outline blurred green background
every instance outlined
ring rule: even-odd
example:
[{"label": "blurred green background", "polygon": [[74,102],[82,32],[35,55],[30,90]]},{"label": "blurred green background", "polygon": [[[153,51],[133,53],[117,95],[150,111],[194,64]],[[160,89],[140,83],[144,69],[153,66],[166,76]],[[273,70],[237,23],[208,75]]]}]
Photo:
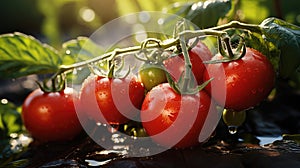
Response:
[{"label": "blurred green background", "polygon": [[[98,28],[107,22],[120,16],[144,10],[155,11],[162,11],[177,2],[186,3],[194,1],[180,0],[153,0],[149,1],[141,0],[46,0],[8,0],[0,2],[0,18],[1,22],[0,27],[0,34],[11,33],[16,31],[35,36],[41,40],[54,46],[60,46],[62,42],[80,36],[89,36]],[[221,22],[226,22],[230,20],[239,20],[245,22],[258,24],[259,23],[266,18],[270,16],[281,18],[293,24],[300,25],[300,0],[232,0],[232,5],[231,10]]]}]

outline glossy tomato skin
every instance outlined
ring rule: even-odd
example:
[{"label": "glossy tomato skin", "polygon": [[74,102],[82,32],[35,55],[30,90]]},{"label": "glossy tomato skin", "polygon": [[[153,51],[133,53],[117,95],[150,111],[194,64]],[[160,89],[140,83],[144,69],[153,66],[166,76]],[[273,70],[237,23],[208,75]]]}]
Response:
[{"label": "glossy tomato skin", "polygon": [[198,138],[203,126],[209,111],[217,115],[217,112],[213,102],[211,106],[211,98],[205,91],[201,91],[194,95],[181,95],[177,93],[172,89],[168,83],[158,85],[148,92],[143,103],[141,111],[141,118],[142,124],[146,131],[149,136],[157,143],[163,146],[167,147],[184,148],[193,146],[199,144]]},{"label": "glossy tomato skin", "polygon": [[[189,51],[190,60],[192,65],[192,72],[198,84],[202,84],[203,82],[203,75],[206,68],[204,67],[207,65],[203,64],[203,61],[207,61],[211,59],[212,57],[212,53],[204,43],[200,41],[197,45],[190,50]],[[183,54],[179,54],[181,55],[173,57],[166,59],[163,63],[166,69],[177,82],[178,80],[185,69],[185,64]]]},{"label": "glossy tomato skin", "polygon": [[155,86],[159,84],[167,82],[167,80],[164,68],[163,69],[162,65],[153,65],[148,63],[144,63],[140,68],[139,73],[139,77],[142,82],[144,85],[146,90],[150,90]]},{"label": "glossy tomato skin", "polygon": [[80,98],[80,102],[83,110],[91,118],[97,122],[105,123],[110,124],[120,124],[125,123],[131,119],[133,119],[138,113],[144,98],[145,93],[145,89],[142,83],[134,76],[129,76],[125,78],[111,78],[94,75],[87,78],[84,82],[81,89]]},{"label": "glossy tomato skin", "polygon": [[[247,109],[252,107],[256,105],[266,98],[274,86],[275,80],[275,73],[273,68],[269,60],[262,54],[258,51],[251,48],[246,48],[246,55],[241,59],[225,63],[209,64],[206,71],[204,76],[204,80],[207,80],[211,78],[215,79],[205,88],[218,103],[225,106],[225,108],[234,110],[239,111]],[[216,55],[212,60],[216,60],[222,59],[222,56]]]},{"label": "glossy tomato skin", "polygon": [[33,137],[39,140],[44,141],[59,141],[70,140],[81,132],[82,128],[77,116],[74,105],[74,101],[78,100],[72,88],[67,88],[59,92],[54,92],[46,93],[39,89],[34,90],[25,100],[22,106],[22,119],[24,124],[26,128]]}]

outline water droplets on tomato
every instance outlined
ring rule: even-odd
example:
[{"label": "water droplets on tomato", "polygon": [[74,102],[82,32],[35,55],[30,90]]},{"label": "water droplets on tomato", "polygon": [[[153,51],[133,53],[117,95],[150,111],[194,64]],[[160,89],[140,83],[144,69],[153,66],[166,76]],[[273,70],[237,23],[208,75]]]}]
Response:
[{"label": "water droplets on tomato", "polygon": [[101,92],[97,92],[99,93],[97,95],[100,100],[106,99],[108,95],[107,92],[103,92],[105,91]]},{"label": "water droplets on tomato", "polygon": [[252,69],[248,67],[246,68],[246,72],[251,73],[252,71]]},{"label": "water droplets on tomato", "polygon": [[199,108],[203,108],[205,106],[202,104],[201,103]]},{"label": "water droplets on tomato", "polygon": [[237,62],[231,62],[232,64],[232,66],[234,70],[238,68],[239,67],[239,63]]},{"label": "water droplets on tomato", "polygon": [[235,86],[236,80],[239,78],[235,75],[230,75],[232,76],[228,76],[226,80],[226,82],[232,86],[233,88]]}]

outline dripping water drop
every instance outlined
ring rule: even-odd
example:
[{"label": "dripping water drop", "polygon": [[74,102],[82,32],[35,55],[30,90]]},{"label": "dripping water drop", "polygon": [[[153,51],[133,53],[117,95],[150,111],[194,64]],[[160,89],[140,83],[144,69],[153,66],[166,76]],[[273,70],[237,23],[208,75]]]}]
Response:
[{"label": "dripping water drop", "polygon": [[232,133],[232,135],[237,133],[237,131],[238,127],[236,126],[228,126],[228,130],[231,135]]},{"label": "dripping water drop", "polygon": [[112,124],[107,127],[107,128],[110,133],[114,133],[118,131],[119,127],[119,124]]}]

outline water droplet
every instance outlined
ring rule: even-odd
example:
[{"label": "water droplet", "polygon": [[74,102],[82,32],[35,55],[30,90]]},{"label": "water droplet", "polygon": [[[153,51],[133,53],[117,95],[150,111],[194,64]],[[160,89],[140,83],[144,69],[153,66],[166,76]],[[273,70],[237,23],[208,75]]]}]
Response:
[{"label": "water droplet", "polygon": [[111,138],[112,141],[116,144],[120,143],[124,143],[124,142],[126,139],[126,137],[123,137],[119,134],[113,134]]},{"label": "water droplet", "polygon": [[106,160],[102,161],[99,161],[86,159],[85,162],[87,162],[89,166],[93,166],[91,167],[98,166],[102,166],[107,164],[113,160],[111,159]]},{"label": "water droplet", "polygon": [[1,99],[1,104],[6,105],[4,104],[8,104],[8,100],[6,99]]},{"label": "water droplet", "polygon": [[66,50],[65,52],[67,55],[71,54],[71,51],[70,50]]},{"label": "water droplet", "polygon": [[77,73],[77,69],[74,69],[73,71],[73,75],[76,75]]},{"label": "water droplet", "polygon": [[239,67],[239,63],[236,62],[232,62],[233,68],[234,70],[238,68]]},{"label": "water droplet", "polygon": [[238,127],[236,126],[228,126],[228,130],[231,135],[232,133],[232,135],[237,133],[237,131]]},{"label": "water droplet", "polygon": [[110,133],[114,133],[118,131],[119,127],[119,124],[113,124],[107,127],[107,128]]}]

